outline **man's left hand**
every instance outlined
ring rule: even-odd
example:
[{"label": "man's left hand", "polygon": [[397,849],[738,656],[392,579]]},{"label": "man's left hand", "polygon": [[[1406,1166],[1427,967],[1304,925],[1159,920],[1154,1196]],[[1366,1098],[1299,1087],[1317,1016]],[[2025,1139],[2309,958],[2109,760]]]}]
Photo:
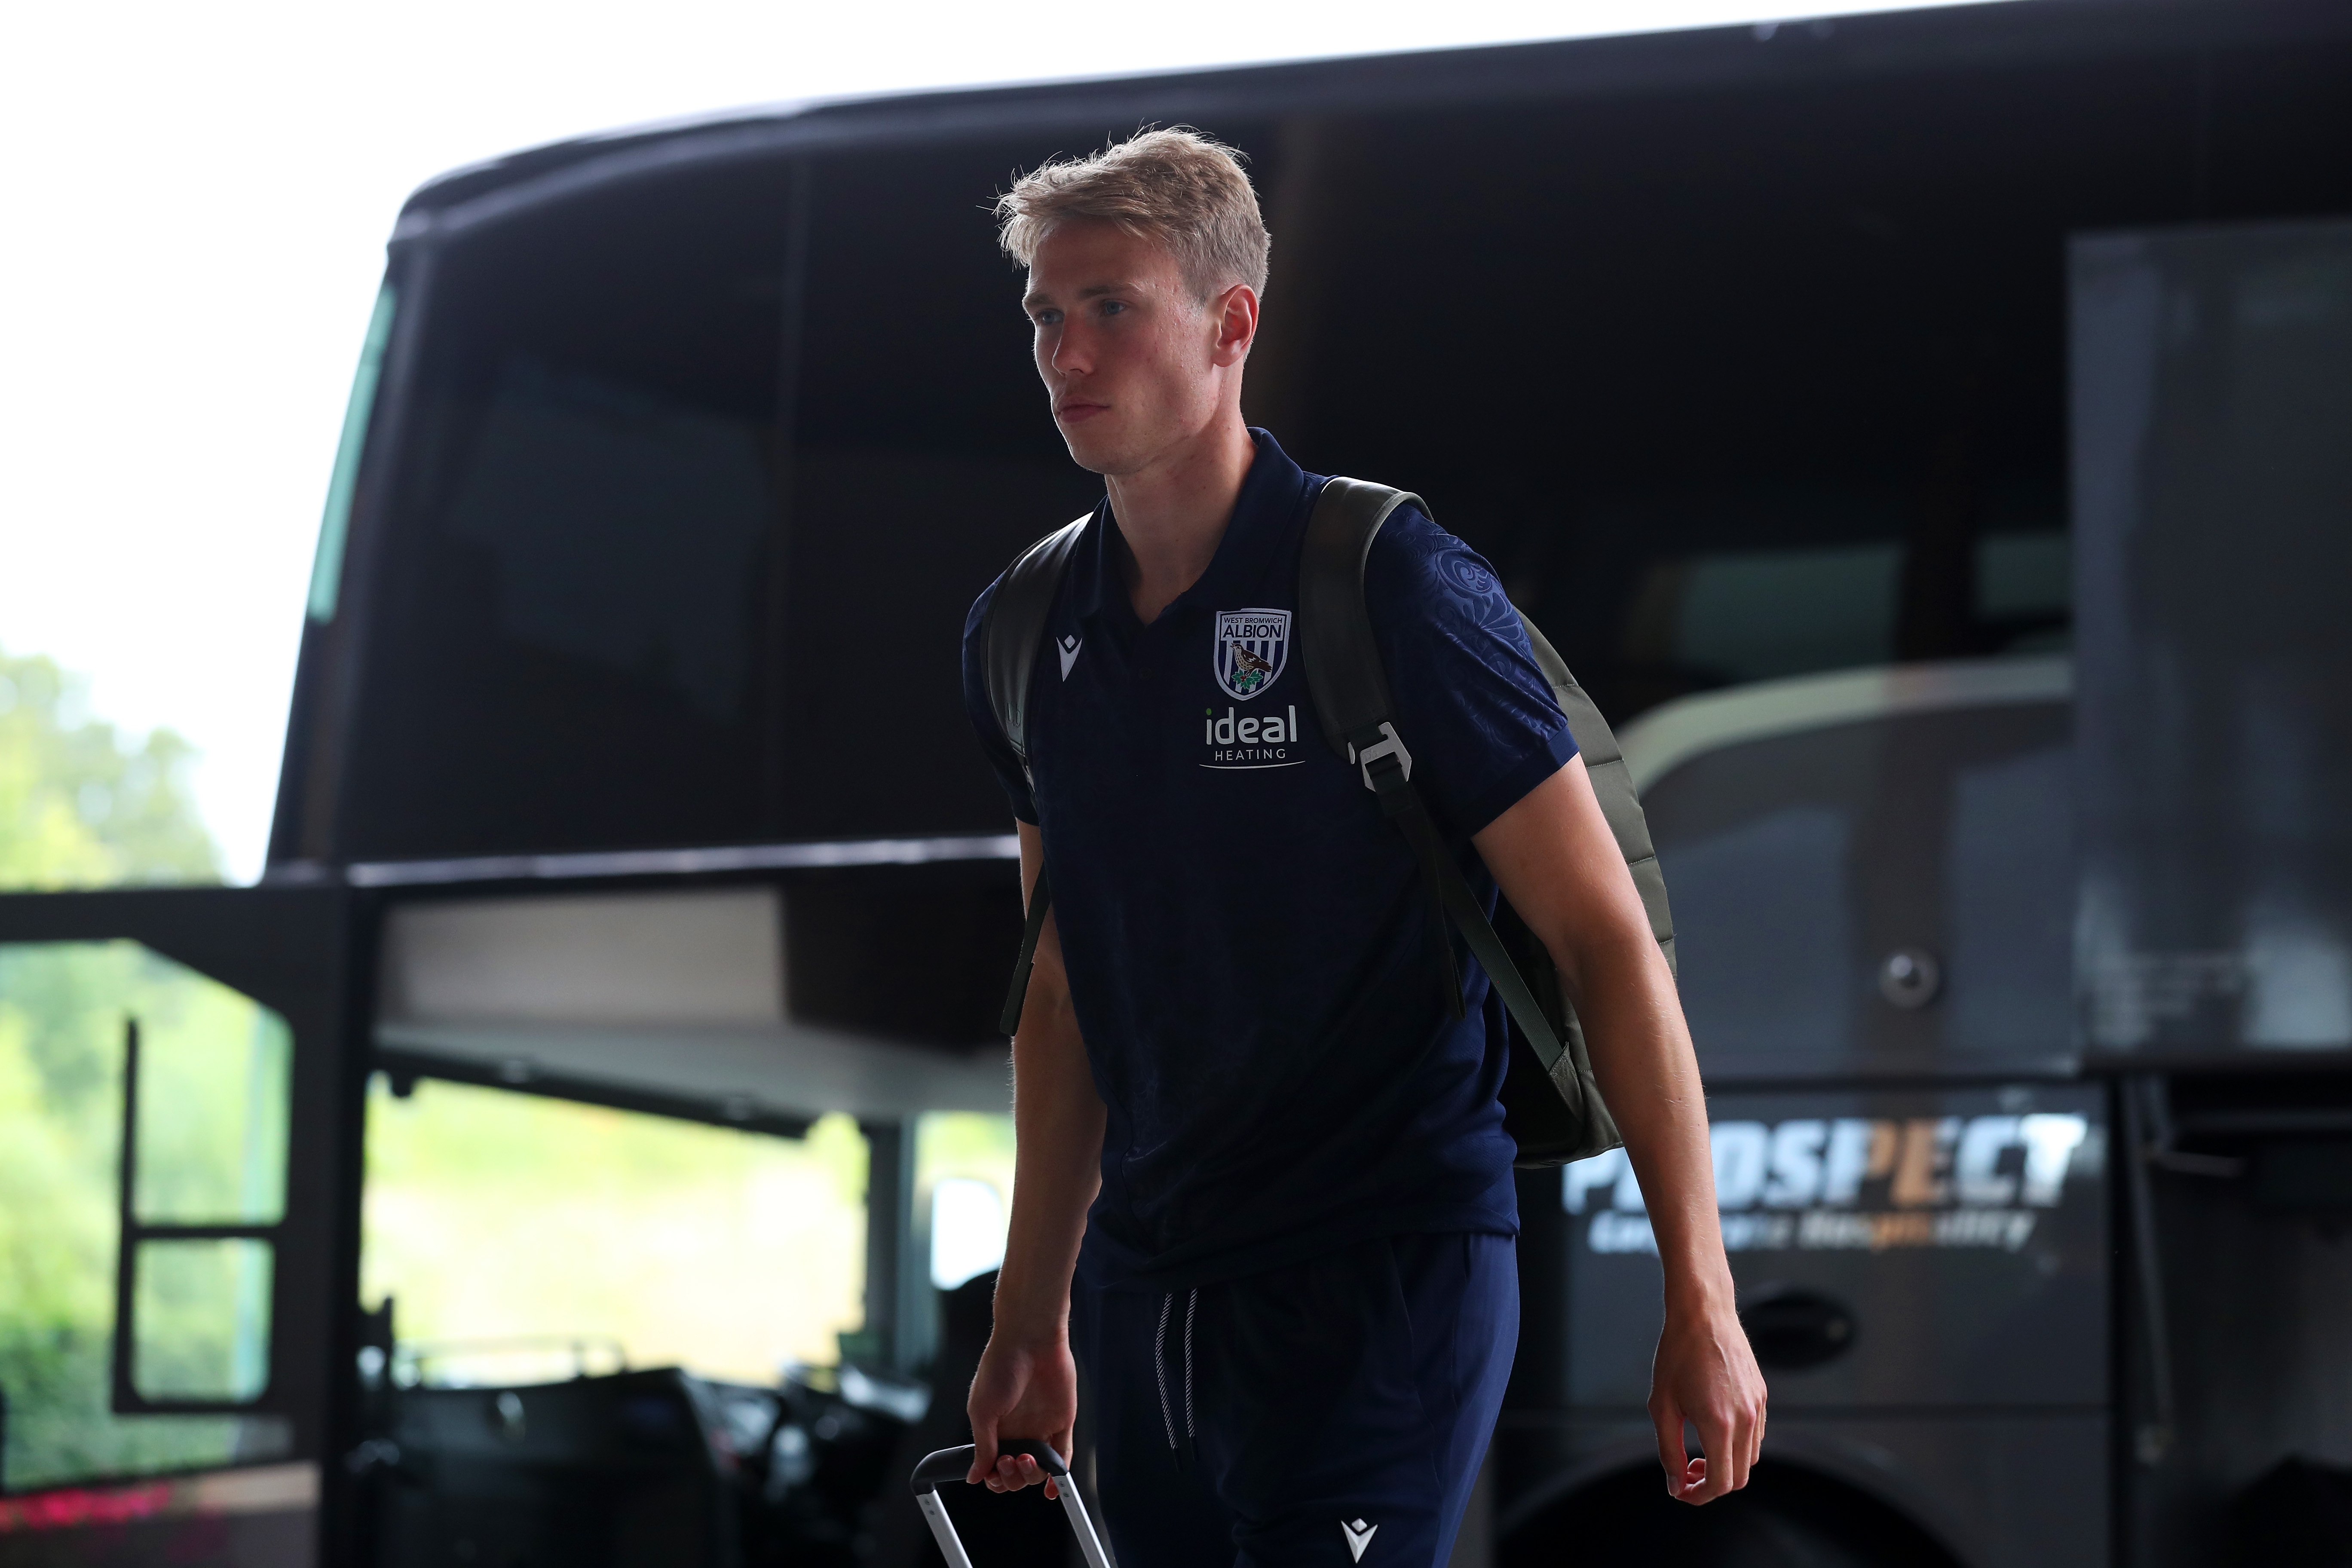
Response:
[{"label": "man's left hand", "polygon": [[[1766,1423],[1767,1386],[1727,1292],[1722,1300],[1678,1307],[1672,1301],[1655,1357],[1649,1409],[1655,1427],[1660,1460],[1667,1473],[1669,1495],[1695,1506],[1744,1487],[1759,1455]],[[1703,1458],[1688,1457],[1685,1445],[1685,1422],[1696,1427]]]}]

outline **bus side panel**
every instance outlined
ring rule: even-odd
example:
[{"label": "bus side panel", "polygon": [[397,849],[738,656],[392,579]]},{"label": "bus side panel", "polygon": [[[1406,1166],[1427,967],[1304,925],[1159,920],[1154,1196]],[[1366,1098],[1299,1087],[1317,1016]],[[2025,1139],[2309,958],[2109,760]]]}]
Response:
[{"label": "bus side panel", "polygon": [[[1718,1200],[1744,1318],[1770,1384],[1773,1419],[1765,1455],[1818,1470],[1874,1495],[1977,1562],[2104,1562],[2107,1511],[2103,1502],[2110,1426],[2106,1117],[2100,1091],[2079,1084],[2015,1083],[2000,1087],[1717,1094],[1710,1104]],[[1564,1446],[1517,1439],[1504,1479],[1503,1519],[1528,1518],[1538,1499],[1619,1463],[1655,1463],[1643,1412],[1662,1316],[1659,1266],[1637,1183],[1620,1152],[1522,1181],[1523,1349],[1509,1424],[1580,1433]]]},{"label": "bus side panel", "polygon": [[107,1487],[65,1488],[0,1502],[0,1562],[11,1568],[89,1568],[162,1563],[175,1568],[310,1568],[319,1562],[320,1466],[303,1462]]}]

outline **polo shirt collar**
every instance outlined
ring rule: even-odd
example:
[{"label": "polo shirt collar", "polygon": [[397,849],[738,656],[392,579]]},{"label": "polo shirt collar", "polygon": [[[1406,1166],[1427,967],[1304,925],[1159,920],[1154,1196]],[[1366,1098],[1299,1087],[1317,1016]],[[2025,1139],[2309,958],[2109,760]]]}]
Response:
[{"label": "polo shirt collar", "polygon": [[[1213,560],[1202,577],[1169,605],[1169,612],[1205,605],[1240,607],[1240,598],[1255,594],[1276,552],[1289,537],[1308,488],[1308,478],[1264,428],[1250,429],[1257,451]],[[1074,605],[1079,617],[1098,617],[1108,606],[1131,623],[1134,619],[1120,558],[1126,552],[1107,496],[1097,508],[1073,575]]]}]

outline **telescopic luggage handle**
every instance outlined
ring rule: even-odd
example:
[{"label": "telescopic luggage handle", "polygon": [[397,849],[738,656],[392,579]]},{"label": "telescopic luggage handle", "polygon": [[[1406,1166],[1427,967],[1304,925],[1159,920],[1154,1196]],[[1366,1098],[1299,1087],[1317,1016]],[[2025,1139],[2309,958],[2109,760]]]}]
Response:
[{"label": "telescopic luggage handle", "polygon": [[[941,1484],[967,1479],[975,1455],[975,1446],[967,1445],[931,1453],[919,1463],[909,1481],[920,1510],[950,1568],[973,1568],[937,1491]],[[1063,1458],[1045,1443],[1028,1440],[1009,1440],[1000,1444],[1000,1453],[1030,1456],[1057,1484],[1059,1498],[1089,1568],[1112,1568]]]}]

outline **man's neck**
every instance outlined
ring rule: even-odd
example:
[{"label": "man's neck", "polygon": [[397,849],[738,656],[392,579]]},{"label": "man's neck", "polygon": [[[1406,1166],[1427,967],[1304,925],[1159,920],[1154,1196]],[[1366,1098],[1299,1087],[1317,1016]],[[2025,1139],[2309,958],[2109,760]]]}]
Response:
[{"label": "man's neck", "polygon": [[1127,544],[1129,563],[1127,585],[1138,619],[1148,625],[1204,574],[1218,549],[1255,455],[1255,444],[1237,409],[1228,409],[1214,425],[1160,460],[1132,474],[1106,478],[1116,522]]}]

